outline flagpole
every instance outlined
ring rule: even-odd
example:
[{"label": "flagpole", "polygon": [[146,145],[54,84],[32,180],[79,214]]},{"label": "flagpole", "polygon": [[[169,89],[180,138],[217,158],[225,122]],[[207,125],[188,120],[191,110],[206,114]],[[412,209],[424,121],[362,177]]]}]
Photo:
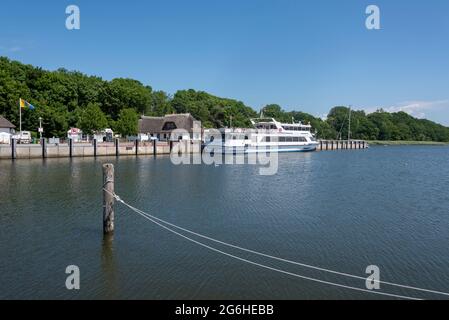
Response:
[{"label": "flagpole", "polygon": [[22,122],[21,111],[21,107],[20,102],[21,102],[19,98],[19,117],[20,121],[19,119],[20,125],[19,123],[20,131],[20,136],[21,138],[22,130]]}]

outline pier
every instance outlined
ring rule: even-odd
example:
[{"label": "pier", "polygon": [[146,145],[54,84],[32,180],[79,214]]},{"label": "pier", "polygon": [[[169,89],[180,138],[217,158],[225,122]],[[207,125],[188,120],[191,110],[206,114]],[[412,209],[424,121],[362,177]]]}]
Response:
[{"label": "pier", "polygon": [[318,140],[319,144],[317,148],[317,151],[325,151],[346,150],[366,149],[369,147],[368,143],[364,140]]},{"label": "pier", "polygon": [[[201,141],[154,141],[150,142],[132,141],[120,141],[116,138],[114,142],[98,142],[94,140],[90,143],[76,143],[71,140],[69,140],[64,143],[48,143],[45,139],[41,139],[40,144],[19,144],[16,140],[12,140],[9,145],[0,145],[0,159],[26,159],[49,158],[97,157],[106,156],[169,155],[172,149],[178,144],[183,143],[189,143],[190,147],[188,149],[190,153],[201,153]],[[316,151],[355,150],[368,148],[368,143],[363,140],[320,140]]]}]

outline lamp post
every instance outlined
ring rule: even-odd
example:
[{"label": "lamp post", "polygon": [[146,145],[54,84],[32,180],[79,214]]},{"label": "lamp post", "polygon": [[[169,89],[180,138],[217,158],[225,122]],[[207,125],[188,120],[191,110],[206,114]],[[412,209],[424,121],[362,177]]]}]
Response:
[{"label": "lamp post", "polygon": [[40,139],[42,139],[42,134],[43,130],[42,125],[42,117],[39,117],[39,128],[38,130],[40,134]]}]

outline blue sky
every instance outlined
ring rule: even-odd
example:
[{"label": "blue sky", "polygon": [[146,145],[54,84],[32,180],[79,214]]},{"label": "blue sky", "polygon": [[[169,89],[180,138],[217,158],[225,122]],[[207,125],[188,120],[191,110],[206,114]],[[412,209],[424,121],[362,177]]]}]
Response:
[{"label": "blue sky", "polygon": [[[3,0],[0,6],[0,55],[52,70],[62,67],[109,79],[116,77],[129,77],[137,79],[155,89],[173,93],[180,89],[203,90],[219,96],[235,98],[257,109],[266,104],[277,103],[287,110],[302,110],[317,116],[325,114],[334,105],[352,105],[356,108],[372,111],[380,107],[393,111],[403,110],[415,115],[449,125],[449,1],[445,0],[387,0],[307,0],[221,0],[93,1],[17,1]],[[65,27],[65,7],[71,4],[79,5],[81,13],[81,30],[68,31]],[[381,14],[381,30],[366,30],[365,25],[365,8],[372,3],[379,6]]]}]

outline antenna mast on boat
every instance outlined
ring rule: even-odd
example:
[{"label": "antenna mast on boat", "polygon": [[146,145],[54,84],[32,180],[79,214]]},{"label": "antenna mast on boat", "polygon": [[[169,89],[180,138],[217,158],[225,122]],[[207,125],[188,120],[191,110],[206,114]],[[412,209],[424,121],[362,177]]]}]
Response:
[{"label": "antenna mast on boat", "polygon": [[348,135],[348,142],[350,141],[351,129],[351,107],[352,107],[350,104],[349,109],[349,120]]}]

